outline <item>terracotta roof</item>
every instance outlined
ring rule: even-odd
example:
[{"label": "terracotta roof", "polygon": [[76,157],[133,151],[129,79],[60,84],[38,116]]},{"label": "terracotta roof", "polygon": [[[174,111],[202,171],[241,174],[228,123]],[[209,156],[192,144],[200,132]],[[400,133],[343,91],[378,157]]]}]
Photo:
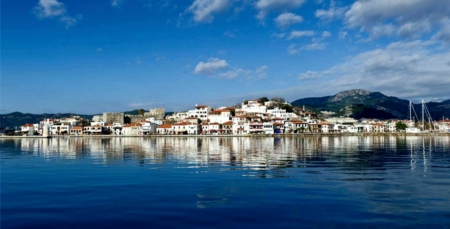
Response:
[{"label": "terracotta roof", "polygon": [[276,118],[272,118],[272,120],[285,120],[282,118],[274,117]]},{"label": "terracotta roof", "polygon": [[282,123],[274,122],[273,125],[281,126],[285,125]]},{"label": "terracotta roof", "polygon": [[203,105],[197,105],[199,106],[194,107],[198,109],[201,108],[205,108],[209,106]]},{"label": "terracotta roof", "polygon": [[141,126],[143,126],[139,123],[129,123],[131,124],[127,124],[123,126],[125,128],[126,127]]},{"label": "terracotta roof", "polygon": [[73,130],[81,130],[84,128],[80,126],[76,126],[71,128]]},{"label": "terracotta roof", "polygon": [[26,124],[24,125],[22,126],[24,127],[34,127],[34,124]]},{"label": "terracotta roof", "polygon": [[158,128],[162,128],[160,129],[167,128],[172,128],[172,125],[168,124],[164,124],[157,127]]},{"label": "terracotta roof", "polygon": [[189,124],[187,123],[183,123],[185,122],[181,123],[173,124],[173,126],[184,126]]},{"label": "terracotta roof", "polygon": [[228,122],[223,123],[223,125],[232,125],[234,123],[232,121],[228,121]]},{"label": "terracotta roof", "polygon": [[209,125],[218,125],[220,124],[216,122],[214,123],[209,123]]}]

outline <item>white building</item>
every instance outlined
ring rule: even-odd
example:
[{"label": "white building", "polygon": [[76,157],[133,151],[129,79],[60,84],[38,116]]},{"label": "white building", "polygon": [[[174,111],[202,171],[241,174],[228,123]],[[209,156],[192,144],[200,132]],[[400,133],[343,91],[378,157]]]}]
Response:
[{"label": "white building", "polygon": [[267,106],[263,105],[257,101],[255,100],[251,100],[247,102],[247,104],[242,103],[242,107],[241,110],[247,113],[266,113],[267,108],[265,107]]},{"label": "white building", "polygon": [[209,112],[209,121],[215,123],[219,123],[221,124],[230,121],[232,117],[231,114],[231,110],[227,109],[219,109]]},{"label": "white building", "polygon": [[193,117],[198,118],[202,120],[207,120],[209,112],[211,112],[211,107],[206,105],[196,105],[196,106],[194,110],[189,110],[188,113],[188,117]]},{"label": "white building", "polygon": [[127,136],[131,136],[142,135],[142,124],[140,123],[130,123],[132,124],[127,124],[123,125],[122,130],[122,134]]}]

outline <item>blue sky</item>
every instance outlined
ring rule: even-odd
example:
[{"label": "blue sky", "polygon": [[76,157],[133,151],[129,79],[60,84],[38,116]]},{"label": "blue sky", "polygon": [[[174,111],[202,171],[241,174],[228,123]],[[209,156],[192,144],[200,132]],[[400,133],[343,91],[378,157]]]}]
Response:
[{"label": "blue sky", "polygon": [[164,0],[25,0],[21,1],[1,1],[1,100],[0,113],[15,112],[44,113],[71,112],[89,114],[164,106],[169,111],[189,110],[198,103],[219,106],[233,105],[245,99],[280,96],[292,101],[299,98],[332,95],[344,90],[363,89],[411,100],[441,101],[450,98],[450,0],[368,0],[346,1],[310,0],[196,0],[185,1]]}]

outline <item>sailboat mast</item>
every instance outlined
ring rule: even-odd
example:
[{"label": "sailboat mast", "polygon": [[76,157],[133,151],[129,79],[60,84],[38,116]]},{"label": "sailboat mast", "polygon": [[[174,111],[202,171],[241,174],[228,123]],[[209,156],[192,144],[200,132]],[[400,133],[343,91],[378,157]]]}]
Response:
[{"label": "sailboat mast", "polygon": [[425,131],[424,120],[424,100],[422,100],[422,126],[424,131]]},{"label": "sailboat mast", "polygon": [[410,119],[410,123],[412,120],[412,110],[411,112],[412,103],[413,102],[409,101],[409,109]]}]

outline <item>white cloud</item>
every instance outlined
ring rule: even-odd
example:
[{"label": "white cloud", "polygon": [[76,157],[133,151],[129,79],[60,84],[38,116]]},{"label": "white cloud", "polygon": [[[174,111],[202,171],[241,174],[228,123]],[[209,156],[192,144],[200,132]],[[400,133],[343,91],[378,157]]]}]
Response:
[{"label": "white cloud", "polygon": [[252,73],[251,71],[242,69],[243,68],[238,68],[240,69],[236,69],[221,73],[218,74],[218,77],[221,78],[232,79],[237,78],[237,77],[242,75],[247,76],[251,75]]},{"label": "white cloud", "polygon": [[258,79],[266,79],[268,74],[267,75],[268,67],[269,66],[262,66],[258,68],[257,68],[255,72]]},{"label": "white cloud", "polygon": [[272,37],[283,38],[286,34],[285,33],[277,34],[275,33],[270,36]]},{"label": "white cloud", "polygon": [[312,44],[305,45],[300,48],[300,50],[324,50],[326,48],[327,44],[327,43],[320,42],[316,42],[314,43],[310,43]]},{"label": "white cloud", "polygon": [[395,28],[392,24],[385,24],[383,25],[379,25],[373,26],[370,32],[371,38],[375,39],[383,36],[389,36],[394,32]]},{"label": "white cloud", "polygon": [[416,38],[433,31],[433,28],[437,28],[440,32],[445,32],[445,21],[450,19],[450,1],[446,0],[400,0],[396,1],[388,0],[357,0],[345,14],[345,18],[347,25],[351,28],[358,28],[363,31],[369,32],[372,38],[391,35],[395,30],[400,37],[412,38]]},{"label": "white cloud", "polygon": [[224,34],[224,36],[231,37],[235,37],[235,36],[232,32],[226,31]]},{"label": "white cloud", "polygon": [[331,36],[331,33],[327,31],[324,31],[322,34],[322,38],[327,38],[327,37]]},{"label": "white cloud", "polygon": [[268,66],[263,66],[259,67],[254,71],[248,70],[241,68],[233,68],[230,70],[224,71],[231,66],[224,60],[221,60],[217,58],[210,58],[207,63],[201,62],[195,67],[194,73],[207,76],[213,78],[229,79],[242,78],[249,80],[256,79],[262,80],[267,78],[267,74]]},{"label": "white cloud", "polygon": [[322,75],[321,74],[315,71],[308,71],[305,73],[299,74],[299,79],[302,80],[309,79],[318,78]]},{"label": "white cloud", "polygon": [[338,19],[343,17],[347,8],[348,7],[336,7],[334,1],[332,1],[328,10],[320,9],[321,10],[316,10],[315,15],[316,17],[325,22],[329,22],[335,19]]},{"label": "white cloud", "polygon": [[119,6],[121,5],[126,1],[124,0],[112,0],[111,5],[111,6],[119,8],[117,7],[121,7]]},{"label": "white cloud", "polygon": [[403,97],[415,98],[440,97],[448,97],[448,88],[450,88],[450,52],[439,52],[433,48],[433,42],[426,42],[418,40],[410,42],[399,42],[393,43],[384,48],[377,49],[361,53],[349,59],[344,63],[333,67],[326,71],[320,72],[308,72],[298,75],[304,79],[313,79],[321,76],[320,82],[314,82],[314,87],[319,88],[332,85],[333,91],[337,91],[358,88],[362,88],[372,91],[382,91],[387,94]]},{"label": "white cloud", "polygon": [[76,24],[82,18],[81,15],[74,17],[69,16],[66,9],[64,4],[55,0],[40,0],[38,4],[34,9],[34,12],[38,18],[42,19],[47,18],[56,18],[58,19],[65,24],[67,28],[71,26]]},{"label": "white cloud", "polygon": [[285,13],[281,14],[276,18],[274,20],[279,28],[287,28],[294,24],[295,24],[299,23],[303,21],[303,19],[301,16],[293,14],[294,13]]},{"label": "white cloud", "polygon": [[256,5],[256,7],[259,11],[257,18],[262,19],[260,20],[264,19],[267,14],[268,11],[276,9],[283,10],[287,10],[297,8],[299,7],[303,4],[305,0],[257,0]]},{"label": "white cloud", "polygon": [[307,36],[314,36],[315,32],[313,31],[301,31],[293,30],[290,34],[288,38],[288,40],[289,40],[302,37]]},{"label": "white cloud", "polygon": [[348,34],[348,32],[346,31],[340,31],[339,34],[339,39],[345,39]]},{"label": "white cloud", "polygon": [[291,55],[299,53],[299,49],[298,49],[296,44],[290,44],[292,45],[288,46],[287,50],[290,55],[291,53]]},{"label": "white cloud", "polygon": [[289,54],[294,55],[292,54],[296,54],[303,50],[311,51],[314,50],[323,50],[326,48],[327,44],[328,43],[318,42],[313,42],[313,43],[301,46],[302,47],[299,47],[295,44],[288,46],[287,50]]},{"label": "white cloud", "polygon": [[218,71],[228,67],[229,66],[228,64],[225,60],[221,60],[217,58],[211,58],[207,61],[209,62],[199,62],[195,68],[194,73],[198,74],[203,75],[209,76],[214,74]]},{"label": "white cloud", "polygon": [[223,11],[228,8],[230,4],[230,0],[195,0],[192,4],[187,10],[187,11],[191,12],[194,16],[194,21],[199,22],[207,23],[211,23],[212,22],[214,17],[212,16],[214,13],[218,13]]}]

